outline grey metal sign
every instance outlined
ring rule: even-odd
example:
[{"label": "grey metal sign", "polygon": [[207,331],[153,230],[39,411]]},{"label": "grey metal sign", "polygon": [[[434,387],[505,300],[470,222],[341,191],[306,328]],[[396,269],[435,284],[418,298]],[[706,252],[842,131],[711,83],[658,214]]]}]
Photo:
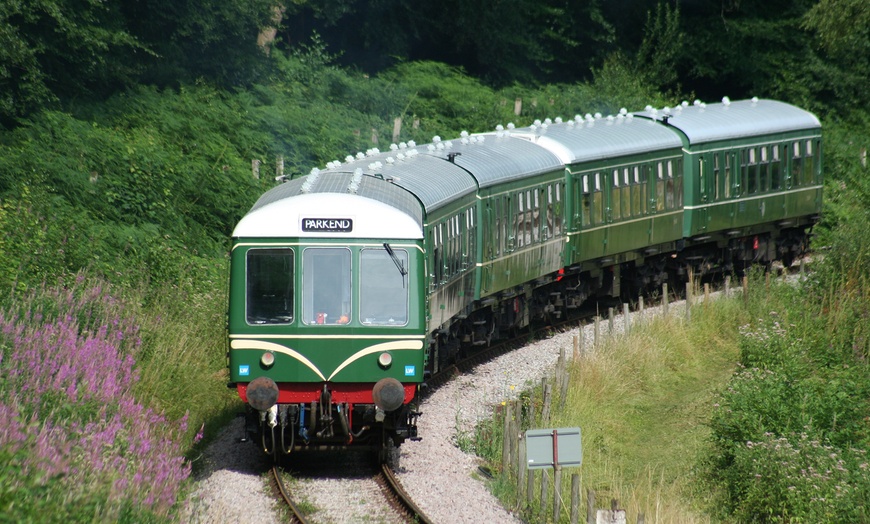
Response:
[{"label": "grey metal sign", "polygon": [[561,467],[579,467],[582,463],[582,445],[580,427],[574,428],[542,429],[527,430],[525,434],[526,444],[526,460],[528,469],[553,468],[557,465]]}]

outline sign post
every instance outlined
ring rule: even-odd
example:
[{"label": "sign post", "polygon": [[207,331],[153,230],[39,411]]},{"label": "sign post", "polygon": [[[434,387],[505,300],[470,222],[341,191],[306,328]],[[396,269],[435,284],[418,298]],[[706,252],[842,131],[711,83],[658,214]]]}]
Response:
[{"label": "sign post", "polygon": [[582,445],[580,427],[576,428],[566,428],[527,430],[525,434],[526,448],[526,461],[528,470],[537,469],[554,468],[554,497],[553,516],[554,522],[558,522],[561,509],[561,470],[563,466],[578,467],[582,465]]}]

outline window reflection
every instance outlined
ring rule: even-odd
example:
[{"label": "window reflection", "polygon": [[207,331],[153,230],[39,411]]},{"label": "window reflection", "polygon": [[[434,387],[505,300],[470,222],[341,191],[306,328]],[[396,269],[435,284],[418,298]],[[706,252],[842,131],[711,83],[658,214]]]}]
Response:
[{"label": "window reflection", "polygon": [[303,251],[303,321],[307,324],[336,324],[347,323],[351,315],[351,252],[344,248],[308,248]]},{"label": "window reflection", "polygon": [[246,319],[249,324],[280,324],[289,323],[293,321],[294,271],[293,251],[289,249],[252,249],[247,252],[246,311]]},{"label": "window reflection", "polygon": [[[409,288],[407,274],[409,267],[409,256],[406,250],[393,248],[394,260],[385,249],[365,249],[360,252],[360,322],[369,325],[406,325],[408,320]],[[403,276],[401,269],[405,271]]]}]

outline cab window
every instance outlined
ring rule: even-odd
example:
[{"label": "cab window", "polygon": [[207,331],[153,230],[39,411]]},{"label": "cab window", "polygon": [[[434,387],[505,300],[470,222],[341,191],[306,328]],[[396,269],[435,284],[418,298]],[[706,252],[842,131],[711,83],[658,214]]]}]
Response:
[{"label": "cab window", "polygon": [[407,250],[392,248],[392,257],[386,249],[363,249],[360,253],[360,322],[369,325],[404,325],[408,323],[409,291],[408,279],[409,257]]},{"label": "cab window", "polygon": [[344,248],[307,248],[302,252],[303,310],[303,322],[307,324],[333,324],[346,323],[351,314],[351,255],[349,250]]},{"label": "cab window", "polygon": [[294,272],[294,254],[292,249],[252,249],[247,252],[246,303],[246,319],[248,324],[285,324],[293,322]]}]

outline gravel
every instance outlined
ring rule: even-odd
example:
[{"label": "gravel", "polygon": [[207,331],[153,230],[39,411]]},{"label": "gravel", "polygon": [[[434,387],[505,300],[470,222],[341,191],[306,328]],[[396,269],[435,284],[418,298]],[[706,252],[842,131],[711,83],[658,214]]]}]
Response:
[{"label": "gravel", "polygon": [[[570,358],[573,348],[573,337],[582,331],[575,329],[536,341],[479,366],[469,373],[456,377],[436,390],[421,405],[418,426],[422,441],[404,443],[400,449],[400,460],[397,475],[403,486],[423,512],[435,523],[508,523],[521,521],[489,492],[477,470],[481,463],[476,456],[465,453],[457,447],[457,429],[468,433],[478,421],[491,416],[494,404],[517,397],[527,386],[540,381],[544,375],[551,375],[561,348]],[[242,420],[237,418],[208,448],[203,458],[205,465],[198,477],[183,520],[197,522],[248,522],[267,523],[279,521],[276,504],[266,490],[264,475],[269,469],[268,461],[253,444],[237,442],[242,433]],[[317,497],[315,504],[330,522],[341,522],[342,509],[348,502],[337,497]],[[591,324],[583,327],[584,347],[591,347],[595,329]],[[621,319],[616,320],[614,331],[622,331]],[[602,334],[608,330],[608,324],[605,320],[600,327]],[[334,504],[335,508],[323,508],[324,504]],[[653,314],[653,307],[644,314]]]}]

